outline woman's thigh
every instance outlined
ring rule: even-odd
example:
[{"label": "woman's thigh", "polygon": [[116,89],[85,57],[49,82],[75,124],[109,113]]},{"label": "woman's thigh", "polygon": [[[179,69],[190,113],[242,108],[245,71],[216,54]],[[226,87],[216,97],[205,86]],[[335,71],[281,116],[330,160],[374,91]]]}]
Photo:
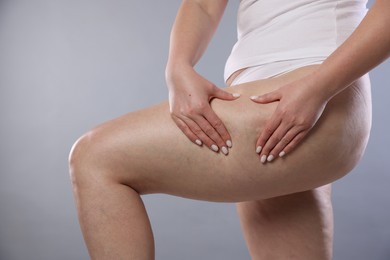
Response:
[{"label": "woman's thigh", "polygon": [[[213,201],[228,201],[232,202],[262,199],[312,189],[330,182],[344,175],[350,164],[354,164],[365,143],[358,140],[366,136],[365,124],[360,123],[347,131],[343,129],[352,122],[344,122],[351,114],[360,113],[362,109],[356,103],[363,97],[351,99],[350,94],[346,94],[350,100],[348,105],[343,105],[341,101],[328,106],[323,116],[309,135],[296,150],[284,158],[265,164],[260,163],[258,156],[255,152],[256,141],[265,123],[277,106],[277,102],[269,104],[257,104],[248,99],[251,95],[265,93],[309,72],[313,68],[302,68],[274,79],[268,79],[225,88],[230,92],[238,92],[243,95],[234,101],[212,100],[211,104],[213,109],[225,124],[232,138],[233,145],[227,156],[212,151],[206,147],[200,147],[190,141],[174,123],[170,116],[168,101],[153,106],[126,114],[96,127],[79,140],[92,165],[96,166],[97,172],[105,168],[103,175],[134,188],[141,194],[154,193],[165,193],[190,198]],[[347,143],[356,141],[355,152],[349,154],[347,159],[340,157],[352,149]]]}]

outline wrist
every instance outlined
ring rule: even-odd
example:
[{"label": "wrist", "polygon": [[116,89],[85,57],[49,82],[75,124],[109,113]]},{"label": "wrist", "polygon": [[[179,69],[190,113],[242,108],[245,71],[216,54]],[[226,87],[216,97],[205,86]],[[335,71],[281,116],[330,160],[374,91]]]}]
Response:
[{"label": "wrist", "polygon": [[327,102],[335,96],[339,91],[339,90],[336,84],[333,79],[330,75],[326,70],[321,68],[322,66],[319,67],[319,68],[308,75],[303,80],[304,82],[308,82],[310,87],[314,88],[314,90],[317,96],[323,100]]},{"label": "wrist", "polygon": [[187,75],[188,75],[194,72],[194,69],[191,64],[184,62],[168,62],[165,71],[165,78],[168,83],[176,81],[182,79]]},{"label": "wrist", "polygon": [[194,69],[190,63],[184,62],[178,62],[168,61],[168,62],[165,69],[165,77],[167,81],[173,80],[174,79],[185,74],[185,72],[190,70],[194,70]]}]

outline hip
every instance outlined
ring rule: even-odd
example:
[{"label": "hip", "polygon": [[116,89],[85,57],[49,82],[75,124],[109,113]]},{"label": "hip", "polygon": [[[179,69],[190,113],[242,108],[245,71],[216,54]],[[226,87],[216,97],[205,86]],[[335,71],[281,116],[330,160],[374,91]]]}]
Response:
[{"label": "hip", "polygon": [[[347,88],[329,101],[321,117],[315,126],[297,148],[285,158],[283,163],[273,162],[274,167],[279,168],[280,172],[299,174],[303,179],[307,178],[306,184],[301,190],[309,189],[323,185],[342,177],[354,168],[363,154],[367,143],[371,126],[371,99],[369,75],[366,74],[354,82]],[[256,141],[268,120],[276,109],[278,102],[267,104],[258,104],[251,101],[248,96],[255,95],[261,95],[272,91],[317,69],[319,65],[310,65],[288,72],[276,77],[256,80],[229,86],[225,90],[232,93],[240,93],[241,97],[233,102],[216,99],[212,99],[212,108],[225,124],[233,139],[237,140],[239,135],[240,142],[235,141],[235,153],[241,154],[241,158],[250,158],[255,148]],[[259,161],[237,161],[237,170],[245,164],[245,171],[258,167]]]}]

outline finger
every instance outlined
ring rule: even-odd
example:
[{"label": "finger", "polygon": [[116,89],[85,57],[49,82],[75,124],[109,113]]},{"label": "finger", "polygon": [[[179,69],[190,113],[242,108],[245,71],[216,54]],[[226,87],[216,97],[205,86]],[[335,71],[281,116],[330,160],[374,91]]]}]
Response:
[{"label": "finger", "polygon": [[225,142],[223,140],[216,130],[205,117],[201,116],[194,116],[194,118],[192,118],[199,126],[207,136],[215,142],[216,146],[217,147],[213,146],[211,147],[214,151],[218,152],[219,149],[222,149],[223,153],[227,155],[227,150]]},{"label": "finger", "polygon": [[[299,144],[307,134],[310,131],[308,130],[300,132],[298,135],[295,136],[295,137],[282,151],[281,153],[279,153],[279,156],[282,157],[289,153],[299,145]],[[282,156],[281,154],[282,153]]]},{"label": "finger", "polygon": [[261,157],[261,162],[265,164],[265,160],[269,162],[271,162],[276,156],[277,155],[271,153],[271,152],[283,138],[286,134],[291,128],[292,126],[281,123],[278,127],[270,137],[264,146]]},{"label": "finger", "polygon": [[240,95],[239,93],[230,93],[219,88],[215,86],[214,86],[212,95],[210,96],[225,100],[234,100],[241,96]]},{"label": "finger", "polygon": [[278,90],[277,90],[258,96],[251,96],[250,99],[255,102],[258,103],[268,103],[280,100],[281,99],[281,95]]},{"label": "finger", "polygon": [[276,156],[283,157],[286,153],[285,149],[292,140],[294,140],[294,138],[302,132],[302,129],[300,129],[296,127],[292,127],[281,139],[277,144],[270,152],[269,154],[273,156],[274,158],[278,157]]},{"label": "finger", "polygon": [[230,135],[222,121],[211,108],[205,112],[204,116],[206,119],[213,127],[218,133],[219,135],[222,139],[222,143],[218,143],[218,144],[221,148],[224,146],[232,147],[232,140]]},{"label": "finger", "polygon": [[184,121],[179,118],[175,116],[172,116],[172,118],[176,124],[189,139],[196,144],[200,146],[201,146],[203,142],[201,140],[198,136],[194,134]]},{"label": "finger", "polygon": [[212,150],[216,152],[218,151],[218,147],[215,143],[201,128],[198,124],[191,119],[184,116],[180,118],[187,124],[187,125],[194,134],[199,137],[200,140],[208,147]]},{"label": "finger", "polygon": [[266,124],[264,128],[261,132],[260,136],[257,141],[256,146],[256,153],[260,154],[260,153],[263,149],[267,141],[274,132],[279,126],[281,122],[281,118],[275,115],[275,112],[274,114],[271,118]]}]

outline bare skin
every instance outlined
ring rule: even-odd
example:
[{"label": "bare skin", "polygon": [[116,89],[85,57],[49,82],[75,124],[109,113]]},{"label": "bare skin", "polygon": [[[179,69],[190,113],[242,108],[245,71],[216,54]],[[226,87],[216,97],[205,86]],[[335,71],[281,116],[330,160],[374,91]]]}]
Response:
[{"label": "bare skin", "polygon": [[[241,202],[236,203],[238,214],[240,218],[241,226],[252,260],[285,259],[311,259],[315,257],[317,259],[332,259],[333,251],[333,211],[331,195],[331,183],[323,186],[310,190],[267,199]],[[230,76],[226,83],[230,87],[234,79],[240,75],[246,68],[237,71]]]},{"label": "bare skin", "polygon": [[232,202],[241,202],[238,207],[246,239],[253,259],[330,259],[332,230],[330,194],[326,187],[318,188],[342,177],[356,165],[362,154],[366,145],[371,124],[370,84],[367,76],[363,76],[329,101],[320,119],[303,141],[287,156],[267,164],[262,164],[254,150],[258,138],[267,120],[272,114],[278,103],[258,104],[251,101],[248,96],[259,95],[272,91],[315,70],[318,65],[312,65],[295,70],[279,77],[261,80],[224,88],[229,92],[239,92],[241,97],[232,101],[217,99],[211,101],[212,108],[224,123],[232,138],[233,145],[227,156],[193,144],[175,124],[170,116],[168,101],[124,115],[98,126],[83,136],[75,143],[70,156],[70,168],[81,228],[92,259],[154,259],[154,248],[152,231],[140,194],[163,193],[199,200]]},{"label": "bare skin", "polygon": [[325,186],[308,191],[296,193],[269,199],[237,203],[237,208],[240,218],[241,224],[250,254],[254,260],[280,259],[332,259],[333,239],[333,215],[330,192],[330,184]]},{"label": "bare skin", "polygon": [[[172,31],[169,60],[166,71],[170,100],[151,107],[130,113],[100,125],[79,139],[74,146],[70,158],[71,174],[81,227],[92,259],[154,259],[153,234],[140,194],[163,193],[201,200],[236,202],[245,236],[252,259],[331,259],[333,226],[329,183],[345,175],[356,165],[365,148],[371,123],[370,83],[365,73],[390,56],[388,0],[378,0],[353,34],[320,67],[312,66],[299,69],[276,78],[256,81],[229,87],[222,91],[196,73],[193,68],[202,55],[221,17],[227,1],[184,0]],[[259,157],[276,155],[285,150],[286,156],[266,164],[259,163]],[[311,84],[287,84],[313,72]],[[312,119],[305,129],[300,129],[299,117]],[[231,138],[234,147],[226,153],[227,148]],[[262,146],[261,155],[254,152],[257,146]],[[239,99],[227,93],[242,93]],[[193,143],[204,142],[201,148]],[[258,94],[256,101],[248,98]],[[286,138],[292,141],[282,143]]]}]

